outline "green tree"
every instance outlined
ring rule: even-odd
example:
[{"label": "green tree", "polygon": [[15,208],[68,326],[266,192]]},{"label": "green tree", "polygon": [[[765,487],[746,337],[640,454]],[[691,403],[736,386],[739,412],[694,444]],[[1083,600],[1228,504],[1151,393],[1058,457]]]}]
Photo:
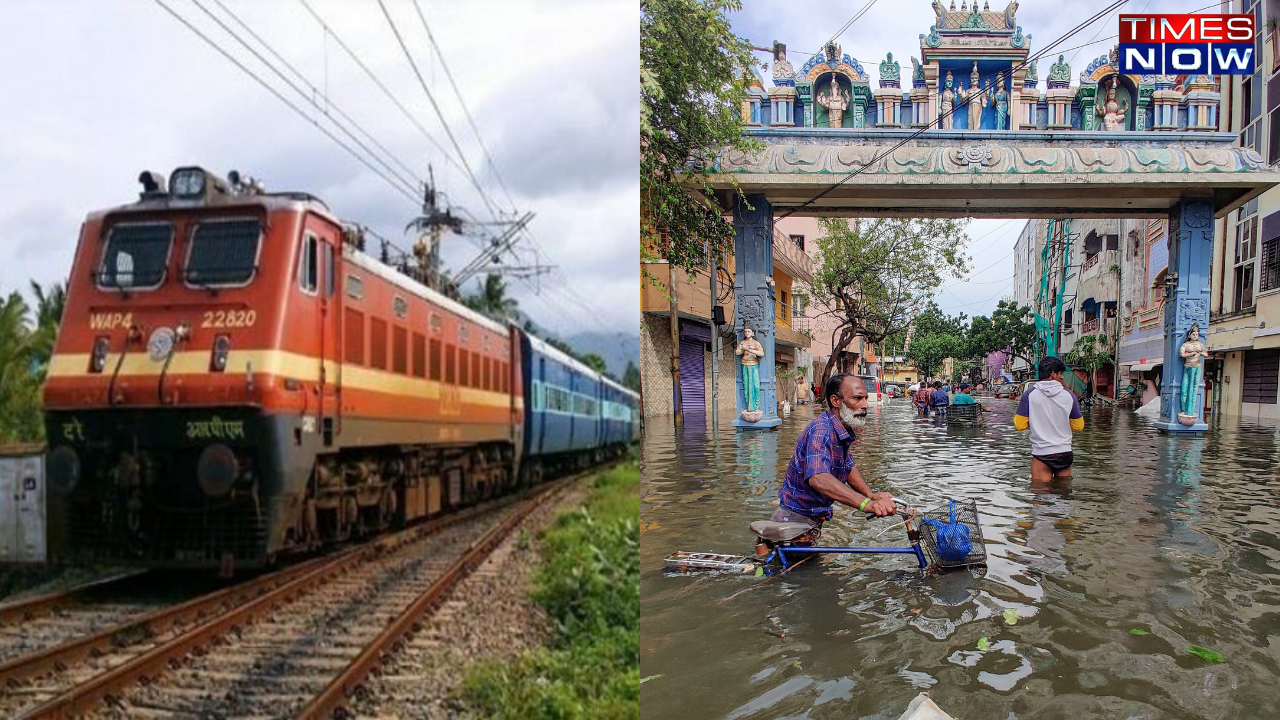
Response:
[{"label": "green tree", "polygon": [[629,360],[621,382],[625,387],[638,393],[642,393],[642,380],[640,371],[634,362]]},{"label": "green tree", "polygon": [[858,335],[879,346],[886,338],[904,332],[921,313],[934,306],[932,298],[946,277],[962,278],[967,271],[968,257],[962,252],[969,239],[966,233],[967,220],[935,219],[823,219],[817,241],[819,249],[812,285],[815,299],[838,321],[832,333],[832,352],[821,375],[822,384],[829,378],[841,351]]},{"label": "green tree", "polygon": [[984,352],[1006,351],[1011,357],[1023,359],[1030,366],[1036,365],[1034,355],[1036,343],[1035,327],[1031,308],[1013,301],[1001,300],[992,315],[990,325],[975,335],[974,343]]},{"label": "green tree", "polygon": [[478,293],[466,296],[463,301],[465,305],[499,322],[517,318],[518,314],[518,305],[517,301],[507,296],[507,285],[500,275],[491,273],[486,275]]},{"label": "green tree", "polygon": [[581,356],[580,361],[598,373],[603,374],[607,374],[607,365],[603,358],[592,351]]},{"label": "green tree", "polygon": [[942,368],[944,361],[948,358],[954,358],[964,353],[966,348],[966,317],[963,313],[954,317],[945,315],[931,300],[913,322],[913,334],[912,341],[904,354],[917,366],[921,379],[935,377]]},{"label": "green tree", "polygon": [[[732,242],[733,228],[713,200],[708,175],[710,154],[726,147],[747,150],[757,146],[742,135],[741,103],[755,63],[749,43],[733,34],[725,13],[742,9],[740,0],[641,0],[641,260],[664,258],[690,272],[711,262],[717,265]],[[690,194],[689,184],[703,191]],[[647,275],[647,282],[662,283]]]},{"label": "green tree", "polygon": [[1086,370],[1090,375],[1092,387],[1096,389],[1096,371],[1102,367],[1112,363],[1113,359],[1110,351],[1107,336],[1099,334],[1090,334],[1079,337],[1073,345],[1072,350],[1065,355],[1063,359],[1066,364]]},{"label": "green tree", "polygon": [[39,367],[33,350],[36,338],[30,317],[30,308],[20,294],[14,291],[0,302],[0,442],[29,442],[39,440],[43,434],[41,425],[40,378],[43,369]]}]

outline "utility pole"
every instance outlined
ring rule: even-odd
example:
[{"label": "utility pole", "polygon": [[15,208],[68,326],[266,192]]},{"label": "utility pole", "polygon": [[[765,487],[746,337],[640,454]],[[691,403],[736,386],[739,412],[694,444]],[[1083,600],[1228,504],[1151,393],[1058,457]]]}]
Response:
[{"label": "utility pole", "polygon": [[710,297],[709,304],[711,335],[711,404],[712,426],[713,430],[718,430],[718,372],[719,350],[719,331],[716,322],[715,311],[718,299],[717,276],[717,269],[714,262],[709,265],[710,285]]},{"label": "utility pole", "polygon": [[677,279],[676,263],[669,262],[670,274],[670,294],[671,300],[670,319],[671,369],[673,388],[673,394],[674,426],[679,427],[683,426],[682,402],[680,384],[679,327],[678,322]]}]

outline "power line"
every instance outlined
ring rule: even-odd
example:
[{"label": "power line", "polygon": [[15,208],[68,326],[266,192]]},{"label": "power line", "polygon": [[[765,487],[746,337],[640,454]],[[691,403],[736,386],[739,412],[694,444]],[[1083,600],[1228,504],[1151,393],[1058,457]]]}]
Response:
[{"label": "power line", "polygon": [[861,8],[841,29],[834,34],[828,42],[824,44],[824,47],[819,49],[817,54],[821,54],[827,45],[829,45],[842,35],[875,4],[877,0],[869,0],[866,5]]},{"label": "power line", "polygon": [[[872,159],[844,177],[798,207],[790,209],[778,219],[784,219],[807,207],[875,165],[882,159],[932,128],[938,122],[956,112],[962,105],[956,104],[948,113],[940,115],[928,124],[907,136],[893,146],[875,155]],[[1117,0],[1115,2],[1054,41],[1037,53],[1011,69],[1011,74],[1042,57],[1055,47],[1095,22],[1100,18],[1110,14],[1112,10],[1126,3],[1128,0]]]},{"label": "power line", "polygon": [[379,6],[422,89],[426,95],[446,134],[457,153],[467,176],[480,195],[495,220],[501,217],[488,195],[480,185],[466,158],[464,153],[445,117],[402,36],[394,20],[390,14],[383,0],[377,0]]},{"label": "power line", "polygon": [[405,105],[383,82],[362,59],[323,18],[311,6],[307,0],[298,0],[312,17],[374,84],[392,103],[401,113],[440,153],[444,160],[461,170],[461,166]]},{"label": "power line", "polygon": [[162,0],[153,0],[162,8],[243,72],[248,75],[260,85],[288,107],[313,125],[371,171],[390,185],[397,191],[416,204],[420,201],[414,193],[405,188],[396,180],[390,178],[361,154],[348,145],[339,137],[287,98],[278,90],[180,14]]},{"label": "power line", "polygon": [[488,150],[477,126],[461,93],[445,58],[436,41],[418,1],[413,0],[413,5],[434,52],[439,59],[450,85],[462,108],[468,123],[480,146],[483,154],[494,175],[512,207],[512,213],[517,212],[516,204]]},{"label": "power line", "polygon": [[[316,99],[301,88],[247,42],[235,31],[214,14],[199,0],[191,0],[194,5],[213,21],[260,62],[300,96],[322,114],[360,148],[411,191],[415,191],[422,182],[420,178],[414,177],[411,170],[409,179],[403,176],[385,160],[380,157],[352,132],[341,123],[328,116],[325,110]],[[229,11],[220,0],[214,1],[240,23],[239,18]],[[362,126],[352,120],[352,124],[368,137],[373,138]],[[340,108],[334,105],[338,112],[343,114]],[[270,46],[263,43],[271,53]],[[374,140],[375,145],[383,147]],[[261,39],[254,35],[261,44]],[[383,151],[390,155],[384,147]]]}]

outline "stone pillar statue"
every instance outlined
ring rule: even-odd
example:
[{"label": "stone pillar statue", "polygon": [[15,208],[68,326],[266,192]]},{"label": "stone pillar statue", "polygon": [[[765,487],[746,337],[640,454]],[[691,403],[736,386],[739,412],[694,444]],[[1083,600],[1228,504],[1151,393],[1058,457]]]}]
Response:
[{"label": "stone pillar statue", "polygon": [[941,96],[940,128],[948,130],[953,128],[953,124],[951,114],[954,108],[957,97],[956,93],[953,89],[954,81],[952,73],[948,70],[945,80],[945,86]]},{"label": "stone pillar statue", "polygon": [[1006,129],[1006,124],[1008,116],[1009,97],[1004,87],[1003,72],[997,74],[996,89],[993,100],[996,110],[996,122],[995,129],[1000,130]]},{"label": "stone pillar statue", "polygon": [[829,116],[829,127],[841,127],[842,125],[844,111],[849,107],[851,96],[842,89],[837,79],[833,77],[825,92],[817,94],[817,103],[828,110]]},{"label": "stone pillar statue", "polygon": [[1181,405],[1179,419],[1186,418],[1198,421],[1197,404],[1202,372],[1202,361],[1208,354],[1204,344],[1199,339],[1199,323],[1193,323],[1188,330],[1185,342],[1181,345],[1179,354],[1184,363],[1181,390]]},{"label": "stone pillar statue", "polygon": [[761,418],[762,414],[760,410],[760,392],[759,363],[765,356],[764,348],[754,337],[754,331],[748,326],[744,331],[744,340],[738,346],[734,354],[741,356],[741,368],[744,398],[746,407],[741,414],[744,421],[751,422],[758,422]]},{"label": "stone pillar statue", "polygon": [[980,128],[982,112],[988,101],[986,96],[981,87],[977,63],[975,60],[971,74],[969,87],[960,100],[968,103],[969,130],[976,130]]}]

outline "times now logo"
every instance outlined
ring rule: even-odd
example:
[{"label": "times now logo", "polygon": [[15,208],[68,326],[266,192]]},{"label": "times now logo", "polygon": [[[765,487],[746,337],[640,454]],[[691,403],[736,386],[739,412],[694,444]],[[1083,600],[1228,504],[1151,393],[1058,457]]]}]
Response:
[{"label": "times now logo", "polygon": [[1255,45],[1256,35],[1255,18],[1251,15],[1235,15],[1176,14],[1172,15],[1120,15],[1119,51],[1120,73],[1127,74],[1189,75],[1194,74],[1221,75],[1252,75],[1255,70]]}]

